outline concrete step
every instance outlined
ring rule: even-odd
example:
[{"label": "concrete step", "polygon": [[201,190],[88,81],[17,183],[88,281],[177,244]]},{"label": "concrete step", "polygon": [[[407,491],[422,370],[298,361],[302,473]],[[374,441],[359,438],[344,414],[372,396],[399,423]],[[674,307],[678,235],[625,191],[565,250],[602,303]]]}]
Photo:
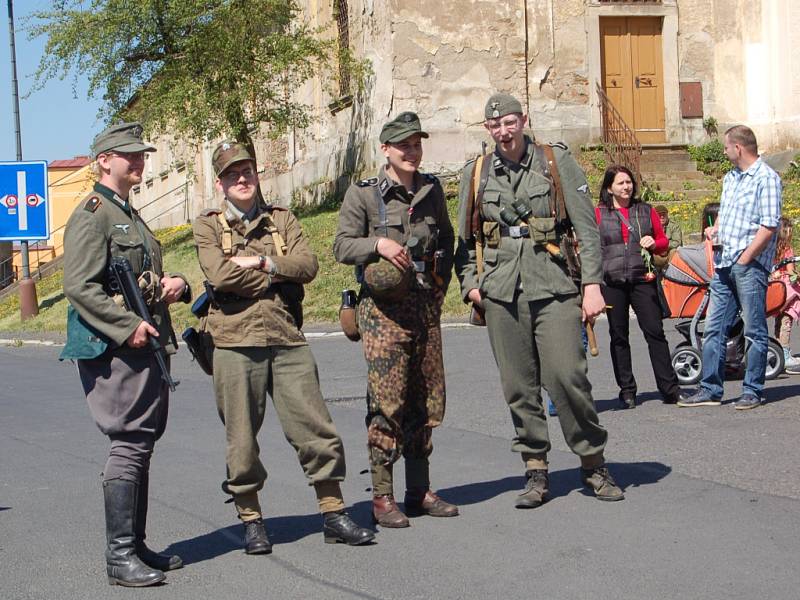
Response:
[{"label": "concrete step", "polygon": [[641,169],[642,178],[646,181],[658,181],[674,179],[699,180],[703,180],[707,178],[705,174],[699,171],[693,170],[678,170],[656,171]]},{"label": "concrete step", "polygon": [[697,170],[696,162],[682,157],[668,158],[646,158],[642,157],[640,161],[640,169],[650,171],[670,171],[674,170],[687,171],[692,171]]}]

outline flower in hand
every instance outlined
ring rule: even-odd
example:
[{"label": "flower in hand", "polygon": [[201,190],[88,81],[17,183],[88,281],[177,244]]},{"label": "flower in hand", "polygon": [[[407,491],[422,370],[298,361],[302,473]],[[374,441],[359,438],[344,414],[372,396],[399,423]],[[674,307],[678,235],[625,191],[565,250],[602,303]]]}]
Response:
[{"label": "flower in hand", "polygon": [[650,282],[654,281],[656,278],[653,267],[652,262],[652,257],[649,251],[642,246],[641,251],[642,258],[647,271],[644,277],[645,281]]}]

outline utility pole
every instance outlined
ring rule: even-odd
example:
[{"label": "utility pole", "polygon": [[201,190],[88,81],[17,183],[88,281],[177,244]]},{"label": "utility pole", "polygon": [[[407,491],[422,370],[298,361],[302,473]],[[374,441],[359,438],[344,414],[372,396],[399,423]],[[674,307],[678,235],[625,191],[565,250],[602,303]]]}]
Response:
[{"label": "utility pole", "polygon": [[[28,246],[27,240],[21,240],[22,278],[19,283],[19,294],[21,318],[25,320],[38,314],[38,304],[35,283],[30,277]],[[7,4],[9,23],[9,33],[12,80],[12,104],[14,112],[16,145],[16,158],[17,162],[22,162],[22,149],[18,85],[16,65],[15,36],[13,13],[13,0],[8,0]]]}]

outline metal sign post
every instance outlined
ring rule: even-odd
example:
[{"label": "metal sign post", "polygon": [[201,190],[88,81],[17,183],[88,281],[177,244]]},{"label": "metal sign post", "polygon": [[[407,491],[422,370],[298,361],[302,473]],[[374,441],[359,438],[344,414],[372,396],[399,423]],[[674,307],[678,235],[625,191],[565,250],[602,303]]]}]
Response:
[{"label": "metal sign post", "polygon": [[[30,277],[28,246],[27,240],[33,238],[22,236],[15,239],[21,239],[22,279],[19,284],[20,310],[22,321],[38,314],[38,303],[35,284]],[[12,79],[12,104],[14,108],[16,143],[16,155],[17,161],[22,161],[21,127],[20,123],[18,87],[16,66],[15,35],[13,13],[13,0],[8,0],[7,5],[9,24],[9,33]],[[23,175],[21,196],[18,179],[16,201],[23,200],[19,210],[18,227],[20,231],[27,230],[27,202],[28,198],[25,178]],[[47,196],[46,164],[43,196]],[[49,237],[49,218],[47,218],[47,232]],[[45,213],[48,207],[45,201]]]}]

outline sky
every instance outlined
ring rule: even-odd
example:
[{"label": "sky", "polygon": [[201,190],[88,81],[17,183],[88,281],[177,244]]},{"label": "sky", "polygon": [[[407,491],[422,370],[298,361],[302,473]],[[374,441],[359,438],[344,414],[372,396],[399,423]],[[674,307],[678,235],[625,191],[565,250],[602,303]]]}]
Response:
[{"label": "sky", "polygon": [[[96,118],[101,99],[87,98],[85,80],[80,78],[76,99],[73,90],[73,75],[62,81],[56,79],[50,80],[45,87],[26,98],[33,85],[33,77],[44,49],[44,38],[28,41],[26,16],[50,6],[49,0],[14,0],[14,15],[17,74],[20,98],[20,113],[23,160],[47,160],[68,159],[78,155],[89,153],[92,139],[105,125]],[[16,143],[12,96],[11,56],[9,42],[9,31],[7,1],[0,2],[0,161],[16,161]]]}]

